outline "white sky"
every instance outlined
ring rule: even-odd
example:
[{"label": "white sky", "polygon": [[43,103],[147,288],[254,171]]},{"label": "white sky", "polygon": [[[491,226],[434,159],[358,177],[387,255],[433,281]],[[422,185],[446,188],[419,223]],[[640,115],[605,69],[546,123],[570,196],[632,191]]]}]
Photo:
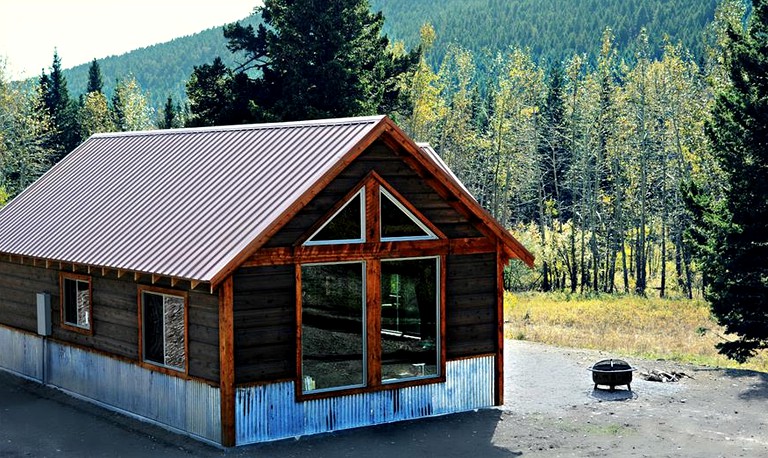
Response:
[{"label": "white sky", "polygon": [[0,0],[0,60],[5,58],[7,74],[13,79],[30,77],[39,75],[44,67],[48,71],[56,48],[61,59],[63,68],[69,68],[96,59],[124,53],[131,50],[159,43],[245,18],[261,1],[255,0]]}]

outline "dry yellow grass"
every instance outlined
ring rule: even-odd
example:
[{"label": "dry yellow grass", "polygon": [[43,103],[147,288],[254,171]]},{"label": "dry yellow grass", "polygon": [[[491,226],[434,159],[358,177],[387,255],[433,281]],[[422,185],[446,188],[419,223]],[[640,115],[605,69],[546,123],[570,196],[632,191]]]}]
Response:
[{"label": "dry yellow grass", "polygon": [[722,331],[710,316],[708,305],[701,300],[644,298],[633,296],[607,296],[587,297],[555,293],[547,294],[533,293],[517,294],[505,293],[505,313],[507,337],[562,346],[605,350],[628,356],[668,359],[711,366],[751,369],[768,372],[768,352],[764,352],[742,366],[718,354],[713,345],[722,340]]}]

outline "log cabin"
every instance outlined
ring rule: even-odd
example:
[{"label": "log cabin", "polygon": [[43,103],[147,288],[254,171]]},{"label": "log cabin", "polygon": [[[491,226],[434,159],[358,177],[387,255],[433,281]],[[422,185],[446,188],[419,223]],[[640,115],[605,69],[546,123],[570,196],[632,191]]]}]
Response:
[{"label": "log cabin", "polygon": [[533,256],[480,206],[430,146],[415,143],[386,116],[93,135],[0,210],[0,363],[2,369],[195,438],[226,447],[483,408],[503,404],[503,267],[513,258],[532,266]]}]

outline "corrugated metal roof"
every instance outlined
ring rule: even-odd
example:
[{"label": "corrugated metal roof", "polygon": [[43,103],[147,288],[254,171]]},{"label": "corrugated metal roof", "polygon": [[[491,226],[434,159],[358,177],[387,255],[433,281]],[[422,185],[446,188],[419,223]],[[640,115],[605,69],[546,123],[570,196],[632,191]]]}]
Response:
[{"label": "corrugated metal roof", "polygon": [[0,252],[55,261],[142,272],[207,282],[244,250],[386,118],[370,117],[286,123],[93,135],[0,211]]}]

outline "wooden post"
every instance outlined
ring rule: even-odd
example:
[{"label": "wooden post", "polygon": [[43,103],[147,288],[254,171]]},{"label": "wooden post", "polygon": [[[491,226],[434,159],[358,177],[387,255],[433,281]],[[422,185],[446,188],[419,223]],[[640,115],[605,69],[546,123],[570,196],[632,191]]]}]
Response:
[{"label": "wooden post", "polygon": [[233,279],[230,275],[221,284],[219,288],[219,340],[220,362],[220,397],[221,419],[221,444],[226,447],[232,447],[236,445],[235,416],[235,378],[234,355],[234,326],[233,293]]},{"label": "wooden post", "polygon": [[498,240],[496,249],[497,269],[497,324],[498,328],[497,333],[497,342],[495,366],[496,366],[495,375],[496,382],[495,385],[495,406],[501,406],[504,402],[504,370],[503,366],[504,362],[503,354],[504,346],[504,287],[503,276],[505,264],[502,243]]},{"label": "wooden post", "polygon": [[381,261],[377,259],[369,259],[366,263],[366,294],[367,344],[368,348],[367,355],[367,383],[368,387],[375,387],[381,385],[381,327]]}]

